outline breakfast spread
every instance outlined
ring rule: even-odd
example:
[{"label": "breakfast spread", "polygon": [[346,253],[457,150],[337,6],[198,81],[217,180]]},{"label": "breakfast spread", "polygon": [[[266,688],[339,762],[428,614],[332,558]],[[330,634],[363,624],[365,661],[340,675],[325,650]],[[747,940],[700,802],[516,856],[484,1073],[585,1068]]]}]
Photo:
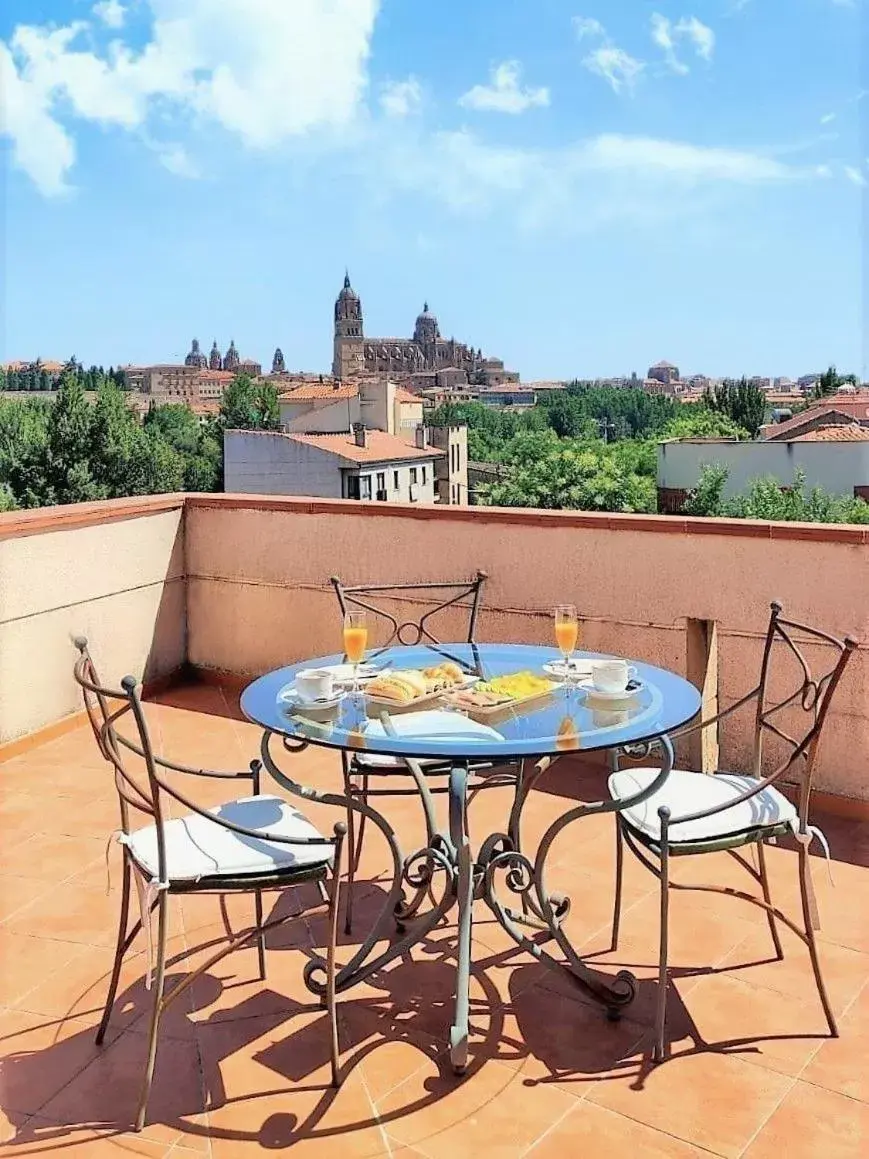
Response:
[{"label": "breakfast spread", "polygon": [[396,669],[375,679],[368,684],[365,691],[367,696],[374,699],[390,700],[402,704],[409,704],[419,699],[441,691],[447,691],[461,686],[466,681],[466,675],[458,664],[447,662],[439,665],[422,669]]},{"label": "breakfast spread", "polygon": [[557,682],[537,675],[530,671],[522,671],[501,676],[477,684],[473,689],[459,691],[451,696],[451,702],[457,707],[467,709],[490,709],[528,700],[545,695],[559,686]]}]

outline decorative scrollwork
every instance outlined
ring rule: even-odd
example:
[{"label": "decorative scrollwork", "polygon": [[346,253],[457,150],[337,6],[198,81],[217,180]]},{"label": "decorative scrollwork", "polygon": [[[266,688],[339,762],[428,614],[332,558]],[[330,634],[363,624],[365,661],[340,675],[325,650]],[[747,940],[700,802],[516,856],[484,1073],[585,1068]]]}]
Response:
[{"label": "decorative scrollwork", "polygon": [[[323,997],[326,993],[328,973],[326,963],[324,959],[318,957],[309,959],[306,963],[303,970],[303,979],[306,986],[310,991],[318,996]],[[322,978],[314,977],[319,974]]]},{"label": "decorative scrollwork", "polygon": [[512,893],[520,896],[527,895],[534,885],[534,871],[530,860],[523,854],[511,848],[495,854],[490,859],[485,870],[485,891],[488,898],[495,899],[494,876],[500,869],[505,871],[505,884]]}]

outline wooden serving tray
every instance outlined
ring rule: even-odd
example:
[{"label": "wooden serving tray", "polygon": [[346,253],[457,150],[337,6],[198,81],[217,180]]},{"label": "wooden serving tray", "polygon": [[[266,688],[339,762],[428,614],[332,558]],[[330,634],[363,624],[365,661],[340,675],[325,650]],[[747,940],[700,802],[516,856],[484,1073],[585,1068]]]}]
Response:
[{"label": "wooden serving tray", "polygon": [[455,703],[455,707],[473,717],[481,717],[486,719],[511,713],[518,709],[522,709],[550,697],[561,685],[557,683],[551,688],[517,699],[507,700],[494,705],[471,706],[461,702]]},{"label": "wooden serving tray", "polygon": [[424,707],[430,707],[448,697],[454,692],[471,689],[478,681],[478,677],[471,677],[462,684],[438,690],[418,697],[410,701],[400,701],[367,693],[363,687],[362,691],[367,708],[377,710],[387,709],[391,712],[403,712],[412,711]]}]

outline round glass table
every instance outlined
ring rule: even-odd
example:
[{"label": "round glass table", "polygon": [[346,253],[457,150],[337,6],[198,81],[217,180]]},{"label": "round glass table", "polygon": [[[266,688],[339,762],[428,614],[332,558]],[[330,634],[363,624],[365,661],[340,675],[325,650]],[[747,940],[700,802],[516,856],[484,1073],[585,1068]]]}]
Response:
[{"label": "round glass table", "polygon": [[[567,681],[554,674],[554,687],[533,699],[483,710],[457,709],[449,696],[435,693],[417,706],[389,707],[363,691],[346,693],[329,706],[304,705],[294,693],[295,678],[305,668],[340,667],[345,680],[348,672],[342,656],[319,657],[271,672],[250,684],[240,698],[244,715],[264,729],[261,751],[264,765],[273,779],[294,795],[347,809],[348,819],[375,824],[386,841],[392,860],[392,882],[375,925],[336,976],[336,990],[344,991],[404,955],[454,907],[459,911],[455,1014],[450,1034],[451,1060],[457,1074],[467,1067],[469,987],[473,901],[482,898],[514,941],[551,970],[566,971],[575,986],[599,1000],[613,1019],[636,997],[637,980],[626,970],[612,978],[589,968],[579,957],[562,927],[571,902],[546,884],[546,858],[557,835],[583,817],[631,807],[657,792],[673,768],[673,750],[668,736],[700,712],[701,693],[685,679],[664,669],[632,661],[631,684],[623,695],[598,693],[590,684],[591,665],[614,657],[577,652],[577,669]],[[533,853],[521,849],[522,811],[532,791],[557,758],[603,750],[648,754],[654,747],[662,769],[644,790],[627,801],[565,802],[565,811],[546,830]],[[434,644],[392,647],[367,653],[363,668],[366,676],[390,669],[427,668],[450,662],[460,666],[468,685],[521,671],[546,676],[561,657],[555,648],[500,644]],[[371,758],[390,758],[415,782],[426,819],[427,845],[405,856],[392,826],[366,795],[349,791],[347,771]],[[467,790],[472,769],[512,766],[513,801],[502,832],[488,834],[473,854],[467,826]],[[283,753],[299,752],[312,743],[344,753],[344,792],[325,792],[303,785],[280,766],[275,743],[279,738]],[[437,828],[431,784],[435,773],[447,778],[448,825]],[[305,969],[308,988],[323,996],[324,963],[315,960]],[[564,959],[551,955],[539,937],[542,930],[560,949]],[[385,950],[381,945],[390,932],[394,938]]]}]

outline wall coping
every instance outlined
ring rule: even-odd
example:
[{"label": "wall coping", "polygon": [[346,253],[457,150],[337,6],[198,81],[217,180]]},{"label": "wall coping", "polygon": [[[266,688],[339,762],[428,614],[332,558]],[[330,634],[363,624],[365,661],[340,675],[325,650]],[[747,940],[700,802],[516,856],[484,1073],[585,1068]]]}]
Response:
[{"label": "wall coping", "polygon": [[802,540],[869,546],[869,525],[813,524],[675,516],[540,510],[536,509],[426,505],[301,497],[214,493],[172,493],[163,495],[135,497],[80,504],[63,505],[0,514],[0,540],[76,528],[188,508],[271,511],[306,515],[329,514],[351,514],[363,518],[390,518],[448,522],[484,522],[514,526],[620,531],[689,535],[709,535],[772,540]]}]

